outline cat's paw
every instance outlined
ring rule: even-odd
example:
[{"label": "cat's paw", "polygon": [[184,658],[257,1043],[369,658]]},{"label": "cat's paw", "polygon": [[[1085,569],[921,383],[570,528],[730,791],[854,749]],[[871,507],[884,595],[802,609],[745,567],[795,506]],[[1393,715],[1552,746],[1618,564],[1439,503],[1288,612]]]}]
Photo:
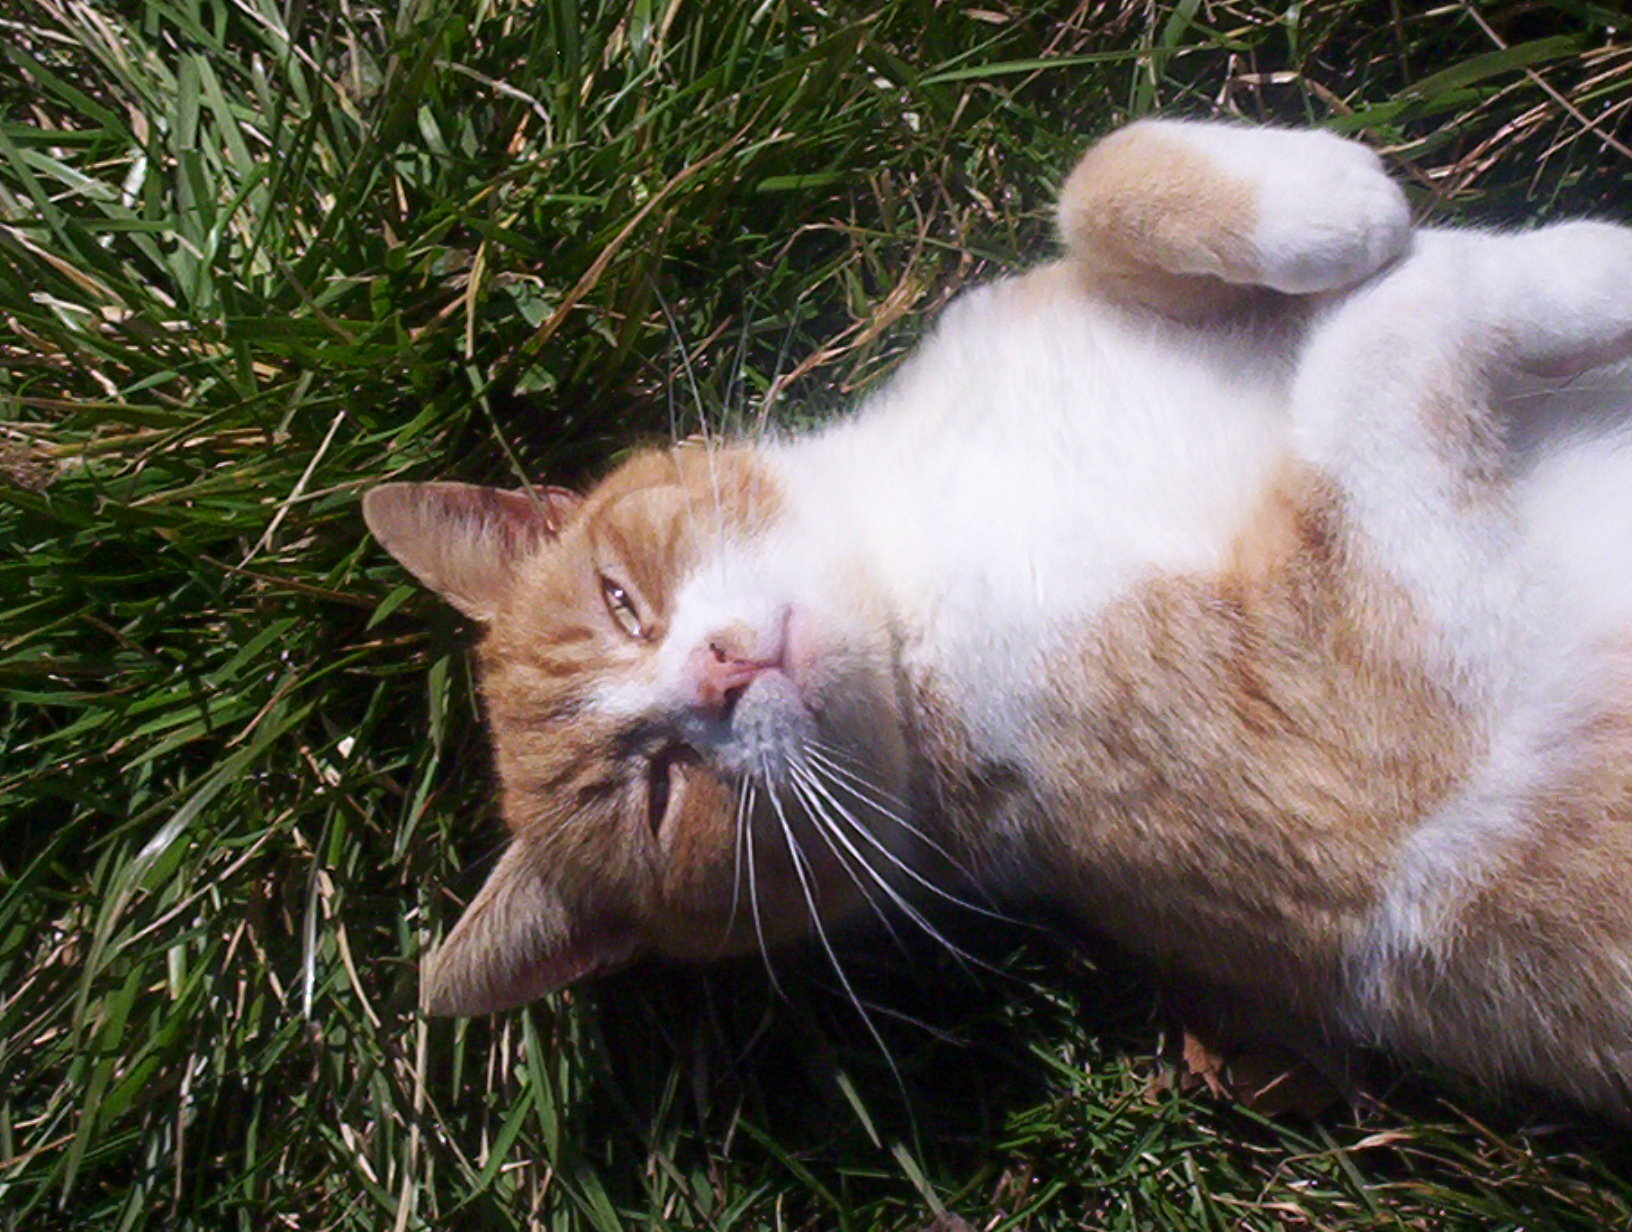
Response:
[{"label": "cat's paw", "polygon": [[1570,377],[1595,367],[1632,359],[1632,228],[1603,222],[1577,220],[1516,234],[1488,237],[1478,250],[1476,295],[1489,329],[1504,340],[1504,357],[1517,367],[1544,377]]},{"label": "cat's paw", "polygon": [[1252,238],[1261,284],[1286,293],[1303,294],[1340,290],[1361,282],[1404,254],[1411,244],[1411,219],[1405,196],[1397,184],[1388,177],[1378,156],[1362,145],[1319,131],[1237,130],[1245,140],[1222,143],[1218,154],[1233,175],[1249,179],[1256,189],[1257,223]]},{"label": "cat's paw", "polygon": [[1368,148],[1323,132],[1171,120],[1146,120],[1114,133],[1089,151],[1065,185],[1059,207],[1061,231],[1075,259],[1115,271],[1151,268],[1171,274],[1209,276],[1298,295],[1339,290],[1358,284],[1403,254],[1411,244],[1411,223],[1404,195]]}]

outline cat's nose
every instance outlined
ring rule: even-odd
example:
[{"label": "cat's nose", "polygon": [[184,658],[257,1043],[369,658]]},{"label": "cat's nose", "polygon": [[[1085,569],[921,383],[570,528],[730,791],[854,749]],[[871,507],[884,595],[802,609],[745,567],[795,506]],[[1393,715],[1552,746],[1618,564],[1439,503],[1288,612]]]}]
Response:
[{"label": "cat's nose", "polygon": [[760,637],[744,626],[733,626],[716,632],[691,652],[688,664],[695,704],[701,708],[727,715],[744,689],[763,672],[783,668],[783,639],[779,630],[771,637]]}]

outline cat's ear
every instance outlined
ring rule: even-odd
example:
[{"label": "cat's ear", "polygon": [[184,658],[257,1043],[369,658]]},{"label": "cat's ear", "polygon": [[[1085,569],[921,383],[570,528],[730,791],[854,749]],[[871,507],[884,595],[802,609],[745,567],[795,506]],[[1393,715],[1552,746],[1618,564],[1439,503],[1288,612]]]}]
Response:
[{"label": "cat's ear", "polygon": [[555,537],[576,512],[583,498],[560,487],[536,487],[530,491],[510,491],[459,483],[386,483],[367,492],[363,499],[363,516],[373,535],[411,573],[470,618],[486,622],[496,613],[518,562]]},{"label": "cat's ear", "polygon": [[421,983],[421,1005],[428,1014],[470,1016],[493,1013],[529,1002],[578,980],[625,963],[638,949],[631,932],[610,922],[578,919],[542,873],[538,853],[523,841],[512,842],[495,869],[429,963]]}]

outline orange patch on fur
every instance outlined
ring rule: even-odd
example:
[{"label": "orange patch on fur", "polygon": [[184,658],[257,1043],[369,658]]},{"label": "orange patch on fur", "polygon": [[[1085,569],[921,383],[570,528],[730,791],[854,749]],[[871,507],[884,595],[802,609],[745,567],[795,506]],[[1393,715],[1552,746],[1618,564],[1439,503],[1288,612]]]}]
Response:
[{"label": "orange patch on fur", "polygon": [[[733,538],[754,533],[775,518],[782,503],[774,482],[747,448],[682,448],[639,453],[597,485],[555,543],[523,564],[511,597],[479,647],[484,693],[505,789],[505,816],[513,831],[525,828],[533,811],[530,800],[546,784],[571,785],[562,766],[593,763],[609,743],[605,724],[596,720],[581,691],[586,683],[614,678],[663,635],[672,588],[723,533]],[[603,576],[628,589],[636,601],[646,637],[634,642],[610,620],[603,591]]]},{"label": "orange patch on fur", "polygon": [[1115,132],[1090,148],[1067,179],[1058,204],[1059,228],[1072,260],[1096,291],[1114,300],[1133,302],[1183,320],[1196,320],[1283,298],[1252,285],[1257,274],[1253,237],[1258,219],[1253,185],[1227,175],[1183,142],[1146,127],[1135,126]]},{"label": "orange patch on fur", "polygon": [[1574,1098],[1624,1118],[1632,1106],[1632,887],[1632,686],[1616,707],[1575,738],[1576,768],[1538,794],[1527,811],[1526,824],[1497,854],[1479,884],[1461,898],[1431,956],[1403,960],[1394,967],[1385,1017],[1392,1043],[1449,1060],[1483,1080],[1498,1082],[1516,1076],[1569,1092]]},{"label": "orange patch on fur", "polygon": [[[1348,558],[1335,501],[1318,478],[1302,471],[1285,475],[1241,531],[1226,569],[1216,575],[1156,578],[1125,598],[1062,646],[1053,680],[1034,719],[1042,778],[1030,803],[1016,804],[1040,860],[1088,917],[1121,941],[1158,959],[1268,998],[1284,1012],[1322,1018],[1335,1003],[1345,955],[1379,898],[1392,855],[1414,825],[1463,780],[1472,756],[1470,725],[1424,667],[1408,603]],[[986,792],[942,792],[958,809],[960,827],[988,827]]]},{"label": "orange patch on fur", "polygon": [[[721,896],[732,887],[734,793],[695,759],[682,759],[640,716],[609,713],[594,691],[639,679],[663,633],[673,589],[720,539],[754,534],[778,514],[781,499],[773,481],[747,448],[681,449],[638,454],[598,485],[559,527],[559,533],[506,566],[514,571],[477,650],[503,809],[512,844],[494,877],[427,970],[426,1004],[467,1013],[510,1004],[654,946],[704,955],[746,945],[751,922],[730,918]],[[806,928],[798,900],[788,901],[792,866],[772,853],[759,858],[772,941]],[[608,585],[615,585],[635,611],[630,624],[609,608]]]}]

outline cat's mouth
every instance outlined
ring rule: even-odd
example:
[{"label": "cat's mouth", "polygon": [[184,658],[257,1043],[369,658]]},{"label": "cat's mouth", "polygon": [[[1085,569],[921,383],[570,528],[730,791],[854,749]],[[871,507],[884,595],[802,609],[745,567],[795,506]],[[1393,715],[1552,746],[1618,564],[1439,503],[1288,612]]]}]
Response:
[{"label": "cat's mouth", "polygon": [[787,780],[790,766],[799,763],[818,738],[816,718],[791,674],[779,668],[760,671],[752,680],[732,691],[727,706],[714,713],[691,712],[681,721],[684,741],[729,775],[777,785]]}]

